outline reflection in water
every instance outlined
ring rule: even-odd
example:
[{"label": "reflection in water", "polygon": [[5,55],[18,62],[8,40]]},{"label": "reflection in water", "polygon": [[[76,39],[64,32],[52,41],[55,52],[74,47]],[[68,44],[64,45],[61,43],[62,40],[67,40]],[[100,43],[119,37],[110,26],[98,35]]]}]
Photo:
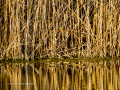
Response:
[{"label": "reflection in water", "polygon": [[120,90],[120,65],[119,61],[108,61],[90,62],[86,62],[80,61],[74,62],[68,63],[70,62],[64,62],[58,61],[60,62],[47,62],[27,63],[29,62],[23,63],[1,63],[0,66],[0,90],[42,90]]}]

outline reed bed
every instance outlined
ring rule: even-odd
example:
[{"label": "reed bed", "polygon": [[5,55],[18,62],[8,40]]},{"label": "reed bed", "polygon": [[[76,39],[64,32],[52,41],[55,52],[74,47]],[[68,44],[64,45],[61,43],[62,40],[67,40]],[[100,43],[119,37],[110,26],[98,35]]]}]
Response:
[{"label": "reed bed", "polygon": [[[3,59],[7,59],[11,58],[16,59],[25,59],[25,60],[45,58],[56,58],[54,57],[61,58],[67,58],[94,57],[119,57],[120,55],[120,23],[119,4],[119,0],[1,0],[0,3],[0,58]],[[59,26],[64,27],[65,32],[63,32],[58,28]]]}]

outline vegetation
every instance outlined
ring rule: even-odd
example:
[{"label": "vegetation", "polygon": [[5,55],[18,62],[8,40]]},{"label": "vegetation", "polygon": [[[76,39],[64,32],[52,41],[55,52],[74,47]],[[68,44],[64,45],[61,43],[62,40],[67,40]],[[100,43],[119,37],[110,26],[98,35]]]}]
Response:
[{"label": "vegetation", "polygon": [[[119,0],[1,0],[0,3],[0,58],[3,59],[11,59],[9,58],[18,59],[25,59],[25,60],[45,58],[69,58],[92,57],[119,57],[120,55],[120,24],[119,4]],[[63,33],[59,28],[59,26],[64,28],[65,31]]]}]

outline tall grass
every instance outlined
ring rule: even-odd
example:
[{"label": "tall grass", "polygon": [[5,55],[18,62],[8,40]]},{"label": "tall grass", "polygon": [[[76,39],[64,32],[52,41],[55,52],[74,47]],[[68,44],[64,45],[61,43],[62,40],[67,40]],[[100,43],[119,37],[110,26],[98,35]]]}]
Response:
[{"label": "tall grass", "polygon": [[[119,0],[1,0],[0,3],[0,58],[4,59],[2,58],[27,59],[25,60],[33,59],[33,60],[38,58],[49,57],[49,58],[56,57],[62,58],[63,57],[71,57],[69,58],[76,57],[78,58],[83,57],[119,57],[120,55],[120,25],[119,4]],[[61,32],[59,28],[57,27],[61,26],[65,28],[65,32]]]}]

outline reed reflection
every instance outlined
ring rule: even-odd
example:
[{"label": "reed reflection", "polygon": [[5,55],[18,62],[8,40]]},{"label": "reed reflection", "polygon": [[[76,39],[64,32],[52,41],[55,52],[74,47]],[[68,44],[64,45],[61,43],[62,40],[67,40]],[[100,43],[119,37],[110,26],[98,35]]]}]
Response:
[{"label": "reed reflection", "polygon": [[120,90],[120,66],[119,61],[108,61],[90,62],[85,62],[81,61],[73,62],[64,62],[58,61],[60,62],[47,62],[27,63],[29,62],[23,63],[1,63],[0,66],[0,90],[19,90],[23,89],[30,90]]}]

